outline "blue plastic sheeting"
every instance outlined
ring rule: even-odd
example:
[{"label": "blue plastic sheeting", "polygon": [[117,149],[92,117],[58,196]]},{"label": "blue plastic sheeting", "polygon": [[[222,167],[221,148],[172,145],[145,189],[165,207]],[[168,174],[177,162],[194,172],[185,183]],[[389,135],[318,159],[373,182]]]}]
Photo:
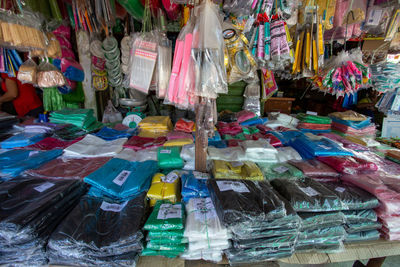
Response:
[{"label": "blue plastic sheeting", "polygon": [[182,175],[181,179],[182,181],[182,190],[181,192],[183,199],[184,202],[188,202],[190,198],[198,198],[209,197],[209,191],[207,185],[207,179],[197,179],[192,171],[190,171],[187,173]]},{"label": "blue plastic sheeting", "polygon": [[261,124],[263,124],[268,121],[268,118],[262,118],[256,117],[258,118],[253,118],[245,121],[241,123],[240,124],[240,125],[245,126],[251,126]]},{"label": "blue plastic sheeting", "polygon": [[208,142],[208,146],[212,146],[218,148],[224,148],[228,147],[227,142],[224,140],[220,140],[222,141],[210,141]]},{"label": "blue plastic sheeting", "polygon": [[291,141],[290,144],[304,159],[311,159],[317,156],[352,156],[354,155],[350,152],[341,148],[341,147],[334,142],[326,138],[323,138],[319,140],[312,140],[305,136],[301,136]]},{"label": "blue plastic sheeting", "polygon": [[0,154],[0,169],[3,168],[4,168],[16,163],[16,162],[24,160],[28,158],[33,150],[11,150]]},{"label": "blue plastic sheeting", "polygon": [[100,131],[94,134],[95,135],[107,141],[109,141],[121,138],[127,138],[131,137],[131,134],[124,131],[117,130],[107,127],[103,127]]},{"label": "blue plastic sheeting", "polygon": [[136,195],[141,192],[149,190],[152,176],[156,173],[158,169],[156,161],[135,162],[131,162],[123,159],[113,158],[96,171],[84,178],[85,182],[99,189],[109,196],[120,199],[125,199]]},{"label": "blue plastic sheeting", "polygon": [[371,125],[371,119],[369,116],[368,119],[360,122],[359,121],[355,121],[343,120],[333,117],[331,117],[332,121],[337,123],[349,126],[356,129],[360,130]]},{"label": "blue plastic sheeting", "polygon": [[296,138],[304,135],[302,132],[298,131],[292,131],[280,132],[270,131],[269,133],[273,134],[275,136],[280,140],[283,145],[289,145],[291,141],[292,140]]},{"label": "blue plastic sheeting", "polygon": [[[57,150],[53,150],[41,152],[38,152],[30,156],[28,153],[28,157],[23,160],[17,161],[16,161],[12,164],[10,164],[6,166],[0,166],[0,172],[3,176],[10,177],[16,177],[22,172],[29,169],[35,169],[39,167],[43,164],[62,155],[63,151],[64,150],[58,149]],[[20,155],[21,158],[24,155]]]},{"label": "blue plastic sheeting", "polygon": [[7,139],[0,143],[2,149],[9,149],[19,147],[25,147],[40,141],[45,138],[45,134],[41,133],[24,132],[17,134]]},{"label": "blue plastic sheeting", "polygon": [[304,133],[312,133],[318,135],[316,134],[325,133],[329,133],[331,132],[330,128],[329,130],[321,130],[309,129],[305,129],[303,128],[299,130]]}]

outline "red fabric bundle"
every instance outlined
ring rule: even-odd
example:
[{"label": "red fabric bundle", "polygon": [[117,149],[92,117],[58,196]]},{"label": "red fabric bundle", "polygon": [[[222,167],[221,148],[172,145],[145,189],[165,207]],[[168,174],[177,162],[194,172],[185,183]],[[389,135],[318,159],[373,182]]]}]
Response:
[{"label": "red fabric bundle", "polygon": [[251,111],[246,110],[242,110],[242,111],[236,113],[237,122],[240,123],[241,123],[248,120],[253,118],[256,117],[255,113]]},{"label": "red fabric bundle", "polygon": [[266,133],[272,131],[273,131],[275,130],[262,124],[256,126],[262,133]]},{"label": "red fabric bundle", "polygon": [[278,147],[282,146],[282,142],[274,135],[270,133],[267,133],[263,135],[263,139],[267,139],[270,144],[274,147]]},{"label": "red fabric bundle", "polygon": [[222,135],[228,134],[229,135],[236,135],[240,133],[242,133],[242,129],[240,125],[236,122],[227,123],[225,122],[221,122],[221,121],[217,123],[217,128],[219,133]]},{"label": "red fabric bundle", "polygon": [[181,119],[178,120],[175,125],[175,131],[180,131],[188,133],[192,133],[195,123],[192,121],[181,118]]},{"label": "red fabric bundle", "polygon": [[310,123],[300,122],[297,126],[298,129],[304,129],[321,130],[330,130],[331,128],[331,124],[320,124]]},{"label": "red fabric bundle", "polygon": [[235,147],[240,146],[240,142],[241,144],[242,140],[235,139],[231,139],[227,141],[228,148],[229,147]]},{"label": "red fabric bundle", "polygon": [[328,165],[333,168],[337,171],[341,173],[352,174],[354,174],[366,171],[377,171],[378,169],[377,165],[375,163],[368,161],[367,160],[355,157],[339,157],[332,156],[328,157],[317,157],[318,160]]},{"label": "red fabric bundle", "polygon": [[51,137],[48,137],[32,145],[25,147],[22,148],[25,149],[29,149],[45,151],[49,150],[58,149],[64,149],[69,146],[83,139],[83,137],[80,137],[72,141],[65,141]]},{"label": "red fabric bundle", "polygon": [[166,137],[150,138],[146,137],[132,136],[123,146],[126,148],[130,148],[134,150],[140,150],[157,147],[161,146],[167,141]]}]

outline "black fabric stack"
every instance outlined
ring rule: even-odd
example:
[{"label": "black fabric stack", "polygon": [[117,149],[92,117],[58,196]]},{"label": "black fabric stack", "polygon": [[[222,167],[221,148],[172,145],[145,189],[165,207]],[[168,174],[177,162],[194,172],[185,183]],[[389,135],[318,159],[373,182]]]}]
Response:
[{"label": "black fabric stack", "polygon": [[0,184],[0,264],[41,266],[47,263],[45,248],[46,243],[50,234],[65,216],[78,202],[80,197],[86,192],[86,188],[84,184],[79,181],[73,180],[56,180],[25,177],[19,177]]},{"label": "black fabric stack", "polygon": [[[372,230],[370,227],[377,227],[376,218],[374,223],[364,223],[362,225],[352,225],[356,220],[349,221],[350,215],[360,213],[362,211],[376,207],[380,204],[377,199],[368,193],[356,187],[338,182],[319,182],[309,178],[297,180],[291,181],[281,179],[277,179],[271,182],[275,189],[287,199],[302,219],[302,225],[295,248],[296,251],[305,252],[313,251],[320,252],[337,252],[343,250],[343,243],[348,237],[348,233],[360,233],[363,229]],[[352,216],[356,219],[356,214]],[[369,233],[365,234],[370,237]]]},{"label": "black fabric stack", "polygon": [[232,231],[232,247],[225,251],[227,258],[231,264],[236,264],[265,261],[289,256],[293,254],[294,246],[296,241],[301,220],[290,206],[290,204],[280,196],[271,186],[268,182],[264,181],[260,182],[256,181],[239,180],[218,180],[209,180],[210,193],[217,211],[218,216],[223,224]]},{"label": "black fabric stack", "polygon": [[61,265],[75,265],[78,261],[80,266],[135,266],[139,255],[143,247],[142,243],[143,235],[141,229],[144,223],[146,207],[145,202],[145,192],[137,197],[128,201],[120,203],[111,203],[99,198],[86,195],[82,198],[80,202],[54,231],[49,240],[47,248],[50,264]]},{"label": "black fabric stack", "polygon": [[0,111],[0,142],[12,136],[12,130],[13,126],[19,122],[18,118],[16,116],[5,113]]}]

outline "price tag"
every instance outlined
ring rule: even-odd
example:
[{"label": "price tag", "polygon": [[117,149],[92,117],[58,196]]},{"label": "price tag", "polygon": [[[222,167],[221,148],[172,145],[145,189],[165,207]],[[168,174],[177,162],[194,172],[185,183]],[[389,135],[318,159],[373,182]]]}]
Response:
[{"label": "price tag", "polygon": [[168,204],[161,204],[157,218],[157,219],[161,220],[175,218],[181,218],[182,216],[182,209],[181,204],[174,204],[176,205]]},{"label": "price tag", "polygon": [[106,211],[121,212],[127,204],[129,202],[127,201],[120,204],[113,203],[109,203],[105,201],[103,201],[100,207],[102,210]]},{"label": "price tag", "polygon": [[310,187],[302,188],[300,186],[300,190],[304,192],[306,194],[311,197],[318,195],[320,194],[317,191]]},{"label": "price tag", "polygon": [[125,170],[124,170],[112,181],[116,184],[120,186],[122,186],[124,184],[131,173],[131,171]]},{"label": "price tag", "polygon": [[204,221],[208,219],[217,217],[216,211],[213,204],[211,200],[211,198],[195,198],[197,199],[193,199],[195,210],[195,219],[200,221]]},{"label": "price tag", "polygon": [[345,188],[341,187],[337,187],[336,186],[335,191],[342,193],[346,190]]},{"label": "price tag", "polygon": [[174,183],[179,177],[179,176],[176,172],[172,171],[174,172],[171,172],[166,176],[161,177],[161,180],[166,183]]},{"label": "price tag", "polygon": [[286,172],[290,169],[284,166],[278,166],[280,167],[275,167],[273,170],[278,173],[281,174]]},{"label": "price tag", "polygon": [[250,192],[249,190],[244,183],[240,182],[232,181],[217,181],[217,184],[221,192],[222,191],[228,191],[230,190],[241,193],[246,193]]},{"label": "price tag", "polygon": [[161,150],[160,149],[160,154],[171,154],[171,150],[165,149]]},{"label": "price tag", "polygon": [[42,184],[41,185],[34,188],[36,191],[40,192],[40,193],[45,191],[50,188],[54,186],[55,184],[50,182],[46,182]]},{"label": "price tag", "polygon": [[319,114],[317,112],[309,111],[308,111],[305,113],[309,115],[313,115],[317,116]]},{"label": "price tag", "polygon": [[199,172],[197,171],[193,171],[193,174],[196,179],[201,179],[206,180],[204,179],[209,179],[209,175],[206,173]]}]

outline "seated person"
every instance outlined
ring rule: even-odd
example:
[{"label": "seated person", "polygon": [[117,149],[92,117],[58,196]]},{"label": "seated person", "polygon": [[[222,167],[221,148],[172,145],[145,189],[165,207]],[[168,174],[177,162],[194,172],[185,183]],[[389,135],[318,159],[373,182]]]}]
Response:
[{"label": "seated person", "polygon": [[9,77],[6,73],[2,73],[1,76],[0,105],[0,110],[8,113],[13,115],[17,115],[21,117],[26,116],[38,117],[39,113],[43,113],[43,107],[42,102],[40,98],[37,94],[34,87],[30,84],[23,84],[16,78]]}]

